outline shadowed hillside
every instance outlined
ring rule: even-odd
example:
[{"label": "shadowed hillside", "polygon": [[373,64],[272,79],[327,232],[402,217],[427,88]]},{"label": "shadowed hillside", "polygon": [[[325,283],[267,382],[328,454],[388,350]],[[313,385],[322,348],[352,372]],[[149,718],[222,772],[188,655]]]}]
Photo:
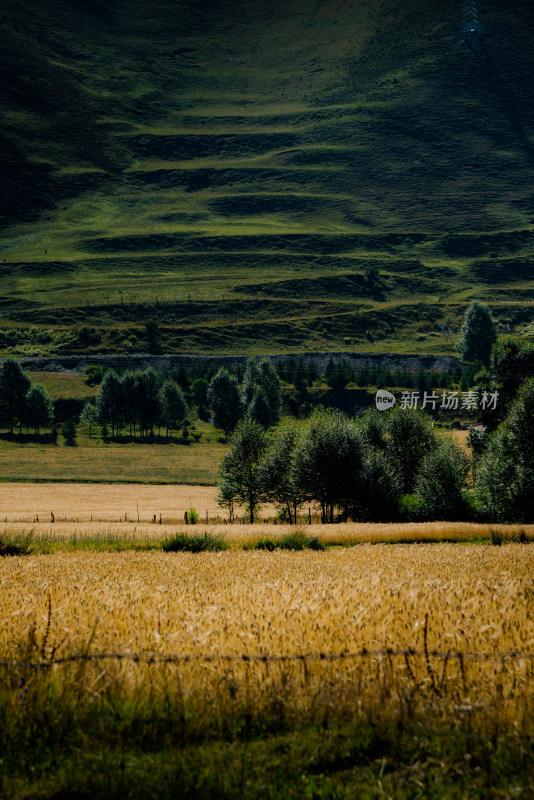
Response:
[{"label": "shadowed hillside", "polygon": [[472,297],[492,302],[500,321],[528,335],[533,315],[534,287],[534,93],[532,55],[534,8],[524,0],[492,0],[479,9],[485,35],[483,47],[469,48],[460,40],[462,2],[370,0],[274,0],[270,3],[119,0],[107,3],[88,0],[81,9],[63,0],[6,0],[0,14],[0,92],[2,169],[0,267],[0,349],[19,353],[148,349],[144,323],[151,318],[159,323],[159,348],[177,351],[389,350],[448,353],[453,341],[439,333],[443,321],[455,325]]}]

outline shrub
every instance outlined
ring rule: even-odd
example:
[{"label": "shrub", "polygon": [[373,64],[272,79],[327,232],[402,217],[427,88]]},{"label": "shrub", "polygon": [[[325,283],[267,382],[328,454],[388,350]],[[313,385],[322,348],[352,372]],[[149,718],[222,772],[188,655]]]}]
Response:
[{"label": "shrub", "polygon": [[197,510],[193,507],[192,507],[188,509],[187,514],[189,524],[193,525],[198,523],[199,519],[199,514]]},{"label": "shrub", "polygon": [[30,542],[31,542],[32,532],[30,532],[21,542],[7,541],[0,539],[0,556],[14,556],[27,555],[31,553]]},{"label": "shrub", "polygon": [[162,549],[165,552],[173,552],[184,551],[193,552],[220,551],[228,549],[229,545],[221,536],[213,535],[205,531],[204,534],[190,536],[184,533],[178,533],[173,537],[163,542]]},{"label": "shrub", "polygon": [[490,538],[491,544],[497,546],[501,546],[502,544],[502,536],[500,532],[496,530],[491,530],[490,533]]},{"label": "shrub", "polygon": [[253,545],[253,549],[263,550],[267,550],[271,552],[278,546],[273,540],[267,539],[261,539]]},{"label": "shrub", "polygon": [[322,541],[317,537],[309,537],[302,531],[296,531],[285,536],[278,541],[267,538],[259,540],[244,549],[265,550],[271,552],[277,549],[301,551],[307,549],[324,551],[326,548]]},{"label": "shrub", "polygon": [[324,544],[316,537],[309,537],[301,531],[296,531],[293,533],[287,534],[276,544],[280,549],[289,550],[302,550],[307,549],[320,550],[324,550],[325,548]]}]

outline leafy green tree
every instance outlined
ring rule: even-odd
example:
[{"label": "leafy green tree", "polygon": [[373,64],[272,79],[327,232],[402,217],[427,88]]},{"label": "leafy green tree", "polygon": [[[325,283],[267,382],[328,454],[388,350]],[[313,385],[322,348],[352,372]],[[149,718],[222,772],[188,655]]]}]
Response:
[{"label": "leafy green tree", "polygon": [[402,493],[410,493],[414,491],[418,474],[425,456],[437,447],[438,441],[427,415],[417,410],[396,408],[386,414],[386,452],[392,468],[398,474]]},{"label": "leafy green tree", "polygon": [[401,490],[401,483],[398,473],[392,469],[390,462],[383,449],[376,447],[365,448],[361,476],[359,483],[359,517],[363,520],[379,522],[387,522],[395,519],[397,515],[397,505]]},{"label": "leafy green tree", "polygon": [[221,368],[210,381],[207,394],[207,402],[211,412],[211,424],[223,430],[227,438],[234,429],[242,415],[242,408],[238,382],[235,376],[231,375],[225,368]]},{"label": "leafy green tree", "polygon": [[49,396],[43,387],[37,384],[32,384],[25,398],[24,413],[25,423],[34,428],[38,435],[41,427],[52,425],[54,418],[54,408]]},{"label": "leafy green tree", "polygon": [[242,407],[246,410],[252,401],[259,383],[259,376],[258,361],[254,357],[250,357],[246,361],[241,390],[241,397]]},{"label": "leafy green tree", "polygon": [[461,337],[456,346],[464,361],[473,361],[480,362],[485,365],[489,365],[492,348],[497,339],[497,327],[489,307],[475,299],[466,310],[461,328]]},{"label": "leafy green tree", "polygon": [[325,409],[316,409],[311,416],[295,451],[293,466],[293,479],[298,490],[305,499],[317,501],[321,505],[323,522],[333,522],[335,506],[341,507],[346,518],[350,509],[359,506],[359,490],[363,464],[362,440],[355,421],[342,414]]},{"label": "leafy green tree", "polygon": [[431,520],[446,520],[461,519],[464,511],[463,491],[468,470],[468,460],[466,454],[453,441],[442,439],[437,447],[427,454],[424,458],[418,475],[415,494],[419,501],[419,506],[422,517]]},{"label": "leafy green tree", "polygon": [[534,416],[534,378],[530,378],[524,384],[512,404],[506,419],[489,438],[488,445],[480,461],[476,475],[475,488],[483,510],[491,520],[507,522],[531,522],[534,518],[534,427],[532,423]]},{"label": "leafy green tree", "polygon": [[196,378],[191,385],[191,393],[194,401],[196,405],[201,406],[205,406],[207,402],[207,394],[209,386],[209,382],[204,378]]},{"label": "leafy green tree", "polygon": [[[256,418],[267,427],[273,426],[279,421],[282,402],[282,392],[280,379],[277,370],[270,360],[265,358],[259,361],[251,357],[246,364],[241,395],[242,403],[245,413]],[[262,419],[255,415],[257,411],[261,412]],[[263,398],[260,397],[263,391]]]},{"label": "leafy green tree", "polygon": [[0,417],[7,422],[10,428],[10,433],[13,433],[14,422],[18,419],[20,421],[23,414],[26,396],[31,387],[31,381],[29,377],[22,369],[18,361],[14,359],[5,359],[0,367]]},{"label": "leafy green tree", "polygon": [[100,385],[98,394],[96,400],[96,405],[98,412],[98,422],[102,425],[111,425],[112,435],[118,434],[124,418],[124,395],[120,378],[114,370],[109,370],[106,373]]},{"label": "leafy green tree", "polygon": [[477,387],[480,394],[484,391],[491,394],[497,392],[497,403],[495,409],[491,405],[480,412],[480,420],[487,426],[490,431],[496,429],[499,423],[503,421],[523,382],[529,377],[534,376],[534,344],[509,336],[498,338],[492,352],[489,370],[484,370],[476,376]]},{"label": "leafy green tree", "polygon": [[266,499],[271,501],[279,506],[286,508],[290,524],[296,523],[298,508],[305,498],[295,481],[293,466],[294,455],[299,437],[299,432],[294,426],[281,428],[272,440],[260,464],[260,482]]},{"label": "leafy green tree", "polygon": [[269,427],[276,425],[279,421],[282,404],[282,389],[280,380],[278,374],[274,365],[270,359],[265,358],[260,361],[258,367],[259,379],[258,377],[259,386],[263,391],[268,403],[270,416]]},{"label": "leafy green tree", "polygon": [[227,478],[221,478],[219,485],[219,493],[217,500],[220,507],[228,509],[229,519],[229,523],[232,523],[234,519],[234,510],[239,492],[238,488],[230,476],[225,477]]},{"label": "leafy green tree", "polygon": [[257,388],[251,401],[248,406],[246,413],[246,417],[255,420],[265,428],[270,427],[272,420],[272,416],[271,407],[269,403],[265,392],[262,387]]},{"label": "leafy green tree", "polygon": [[137,377],[137,372],[129,370],[122,374],[120,378],[122,393],[122,401],[123,405],[122,410],[123,420],[124,424],[128,424],[130,436],[135,432],[138,419]]},{"label": "leafy green tree", "polygon": [[181,391],[173,381],[165,381],[160,391],[159,399],[161,410],[161,422],[166,429],[167,437],[172,429],[177,429],[182,425],[187,413],[187,405],[184,397]]},{"label": "leafy green tree", "polygon": [[63,424],[62,429],[62,434],[65,440],[65,444],[68,446],[75,446],[76,442],[77,430],[75,422],[72,420],[68,420]]},{"label": "leafy green tree", "polygon": [[259,467],[267,447],[267,436],[263,427],[257,421],[250,419],[239,420],[230,441],[230,447],[224,457],[221,465],[219,486],[221,491],[221,495],[227,496],[229,489],[233,494],[233,501],[245,505],[248,511],[250,523],[254,522],[255,515],[262,497],[262,491],[261,476]]},{"label": "leafy green tree", "polygon": [[104,368],[100,365],[91,365],[86,367],[84,371],[86,375],[86,383],[91,386],[96,385],[101,383],[104,375]]},{"label": "leafy green tree", "polygon": [[385,449],[387,445],[386,434],[386,417],[383,412],[371,408],[366,410],[360,419],[359,422],[364,445],[368,448],[372,448],[381,450]]},{"label": "leafy green tree", "polygon": [[87,424],[89,425],[89,436],[92,437],[92,431],[93,425],[97,425],[99,421],[99,416],[97,407],[91,402],[89,401],[84,404],[80,417],[80,423]]},{"label": "leafy green tree", "polygon": [[160,390],[159,378],[156,372],[152,367],[136,373],[135,392],[137,404],[137,416],[139,425],[141,432],[153,434],[153,428],[161,417]]}]

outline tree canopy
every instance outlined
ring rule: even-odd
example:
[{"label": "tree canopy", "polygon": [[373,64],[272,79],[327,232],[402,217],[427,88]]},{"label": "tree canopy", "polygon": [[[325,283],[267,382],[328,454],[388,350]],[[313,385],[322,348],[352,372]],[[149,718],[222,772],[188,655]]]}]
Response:
[{"label": "tree canopy", "polygon": [[474,299],[466,311],[461,328],[461,337],[456,346],[464,361],[478,361],[485,365],[489,365],[492,348],[497,339],[497,328],[489,306]]}]

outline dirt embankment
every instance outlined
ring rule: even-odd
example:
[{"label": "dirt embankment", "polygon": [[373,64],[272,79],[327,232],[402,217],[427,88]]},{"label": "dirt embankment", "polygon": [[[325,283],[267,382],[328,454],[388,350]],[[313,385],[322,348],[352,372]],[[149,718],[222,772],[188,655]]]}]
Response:
[{"label": "dirt embankment", "polygon": [[[82,373],[88,365],[109,365],[120,368],[137,368],[141,369],[151,366],[160,373],[181,366],[184,362],[204,360],[207,364],[236,366],[246,361],[249,356],[238,354],[233,355],[165,354],[133,353],[126,355],[80,355],[49,357],[24,357],[19,360],[24,369],[32,371],[42,371]],[[321,353],[270,354],[268,357],[276,361],[297,360],[302,357],[307,362],[314,361],[320,371],[324,371],[330,359],[344,359],[355,368],[363,366],[376,366],[390,370],[408,370],[417,371],[421,368],[426,371],[450,371],[458,365],[458,360],[451,356],[443,355],[431,355],[376,353],[329,352]]]}]

